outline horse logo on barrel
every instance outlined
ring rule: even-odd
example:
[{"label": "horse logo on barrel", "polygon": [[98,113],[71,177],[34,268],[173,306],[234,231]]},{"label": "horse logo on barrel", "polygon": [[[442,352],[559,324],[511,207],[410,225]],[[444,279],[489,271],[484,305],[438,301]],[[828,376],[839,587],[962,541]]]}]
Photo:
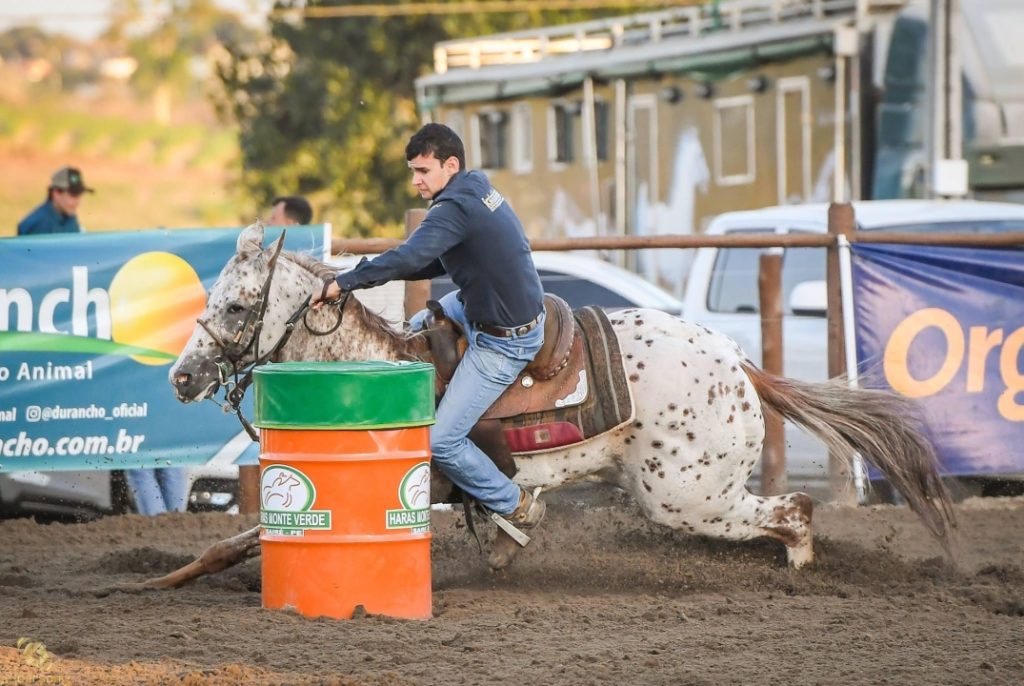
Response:
[{"label": "horse logo on barrel", "polygon": [[290,467],[282,465],[271,465],[264,469],[261,479],[261,507],[266,510],[289,511],[301,511],[309,509],[315,500],[315,488],[310,480],[302,473]]}]

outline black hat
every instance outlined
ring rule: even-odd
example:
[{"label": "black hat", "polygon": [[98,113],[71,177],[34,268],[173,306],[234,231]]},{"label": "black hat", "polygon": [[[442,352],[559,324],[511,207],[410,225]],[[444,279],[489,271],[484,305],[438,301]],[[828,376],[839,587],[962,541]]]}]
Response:
[{"label": "black hat", "polygon": [[86,186],[80,170],[74,167],[66,166],[55,172],[52,177],[50,187],[56,189],[69,192],[75,195],[79,195],[85,192],[93,192],[95,190]]}]

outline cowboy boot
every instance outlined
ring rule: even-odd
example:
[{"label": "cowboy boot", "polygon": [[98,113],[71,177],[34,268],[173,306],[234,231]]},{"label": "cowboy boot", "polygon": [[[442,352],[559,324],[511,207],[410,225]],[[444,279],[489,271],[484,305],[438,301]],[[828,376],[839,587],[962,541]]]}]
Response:
[{"label": "cowboy boot", "polygon": [[[546,509],[545,503],[538,497],[540,488],[533,493],[521,488],[519,502],[512,514],[503,517],[515,527],[523,532],[531,530],[539,524],[545,515]],[[495,571],[505,568],[512,562],[522,546],[507,533],[499,527],[492,543],[488,561],[491,570]]]}]

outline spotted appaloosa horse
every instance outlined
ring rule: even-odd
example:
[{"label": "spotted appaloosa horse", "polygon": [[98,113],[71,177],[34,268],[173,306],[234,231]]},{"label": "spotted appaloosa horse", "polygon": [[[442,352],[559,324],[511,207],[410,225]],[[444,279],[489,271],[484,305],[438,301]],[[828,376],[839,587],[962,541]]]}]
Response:
[{"label": "spotted appaloosa horse", "polygon": [[[650,520],[695,534],[740,540],[768,536],[785,544],[790,565],[799,568],[812,561],[812,499],[803,493],[757,497],[745,485],[760,455],[765,432],[763,407],[770,408],[816,435],[835,453],[849,458],[857,451],[880,468],[947,549],[954,524],[949,498],[937,474],[934,451],[914,420],[911,402],[890,392],[849,388],[844,382],[804,383],[771,375],[755,367],[731,338],[656,310],[626,309],[611,315],[636,405],[635,422],[575,446],[517,457],[517,484],[548,489],[579,481],[604,481],[630,492]],[[224,356],[223,346],[244,323],[266,282],[273,249],[263,249],[263,225],[255,224],[239,235],[236,252],[211,290],[203,317],[169,375],[179,400],[189,402],[211,397],[220,385],[216,360]],[[351,297],[344,304],[343,325],[332,335],[316,336],[300,324],[274,360],[283,360],[410,359],[415,356],[422,337],[403,334]],[[284,333],[286,321],[332,272],[329,267],[302,255],[281,252],[268,294],[259,350],[270,350]],[[337,308],[309,312],[309,327],[325,331],[337,320]]]}]

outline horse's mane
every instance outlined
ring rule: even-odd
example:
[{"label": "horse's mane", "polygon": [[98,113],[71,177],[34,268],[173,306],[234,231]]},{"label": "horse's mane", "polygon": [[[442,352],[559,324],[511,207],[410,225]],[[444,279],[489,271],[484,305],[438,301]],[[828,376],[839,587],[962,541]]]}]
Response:
[{"label": "horse's mane", "polygon": [[317,260],[307,253],[300,253],[284,251],[282,255],[300,267],[311,273],[318,279],[323,281],[335,274],[335,269],[325,263]]},{"label": "horse's mane", "polygon": [[[370,334],[382,336],[394,342],[398,351],[405,356],[411,359],[415,357],[414,350],[414,339],[420,336],[416,333],[407,333],[394,327],[390,321],[367,307],[357,298],[349,298],[348,307],[353,311]],[[335,268],[314,258],[306,253],[296,253],[285,250],[282,255],[301,268],[312,274],[317,280],[322,282],[333,278],[337,272]]]}]

